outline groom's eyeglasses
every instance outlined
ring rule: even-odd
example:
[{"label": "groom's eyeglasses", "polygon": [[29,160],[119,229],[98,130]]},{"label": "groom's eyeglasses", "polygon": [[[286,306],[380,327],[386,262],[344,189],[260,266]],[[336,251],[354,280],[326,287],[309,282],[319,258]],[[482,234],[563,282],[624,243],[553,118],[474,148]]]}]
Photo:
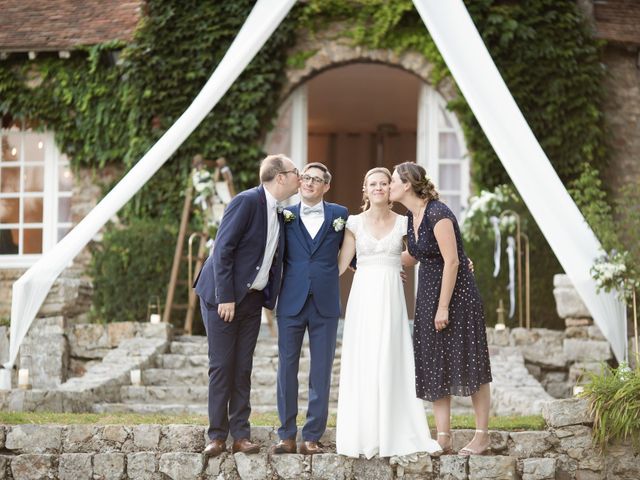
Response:
[{"label": "groom's eyeglasses", "polygon": [[322,178],[316,176],[312,176],[307,174],[303,174],[300,178],[303,183],[311,182],[313,184],[317,185],[324,184],[325,180]]}]

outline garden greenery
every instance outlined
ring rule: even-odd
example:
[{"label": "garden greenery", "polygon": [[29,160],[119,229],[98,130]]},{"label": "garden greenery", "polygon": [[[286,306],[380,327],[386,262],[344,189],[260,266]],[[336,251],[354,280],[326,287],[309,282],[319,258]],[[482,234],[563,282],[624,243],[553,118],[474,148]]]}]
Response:
[{"label": "garden greenery", "polygon": [[636,450],[640,453],[640,367],[631,370],[626,363],[622,363],[619,367],[614,368],[604,365],[600,374],[588,373],[587,383],[581,396],[587,399],[589,412],[594,420],[593,431],[593,439],[604,451],[612,441],[630,441]]},{"label": "garden greenery", "polygon": [[[90,270],[94,285],[93,304],[96,318],[105,322],[126,321],[147,321],[149,303],[156,304],[157,297],[164,301],[168,280],[168,273],[171,269],[177,231],[173,226],[157,222],[151,219],[132,219],[126,227],[110,224],[104,233],[102,242],[94,244],[92,250],[92,262]],[[181,289],[176,296],[176,302],[184,303],[186,299],[186,289]]]},{"label": "garden greenery", "polygon": [[[107,164],[120,164],[125,171],[137,161],[188,106],[222,58],[251,9],[255,1],[207,2],[168,0],[149,0],[133,41],[127,44],[114,42],[74,51],[70,60],[44,55],[31,62],[13,55],[0,63],[0,112],[16,119],[36,119],[40,127],[55,131],[58,147],[70,156],[74,165],[99,168]],[[192,156],[198,152],[211,159],[224,154],[233,166],[235,178],[241,188],[257,183],[257,164],[263,153],[260,148],[277,110],[285,69],[300,67],[313,52],[300,52],[286,58],[300,30],[320,30],[330,23],[341,22],[346,26],[342,34],[356,45],[422,52],[435,66],[431,80],[436,84],[450,74],[410,0],[309,0],[296,6],[224,97],[193,134],[120,214],[126,224],[137,218],[152,218],[177,226]],[[583,193],[578,202],[583,209],[607,203],[579,183],[598,177],[606,160],[600,103],[602,70],[598,47],[573,0],[531,0],[523,3],[492,0],[466,0],[467,7],[504,79],[562,180]],[[473,161],[473,179],[478,190],[511,182],[462,97],[450,105],[461,120]],[[534,240],[539,255],[553,255],[541,239]],[[590,222],[611,221],[607,211],[600,216],[587,216]],[[109,52],[120,51],[118,66],[109,61]],[[592,223],[598,234],[605,230],[600,223]],[[27,79],[41,78],[37,85]],[[547,282],[540,288],[551,290]]]}]

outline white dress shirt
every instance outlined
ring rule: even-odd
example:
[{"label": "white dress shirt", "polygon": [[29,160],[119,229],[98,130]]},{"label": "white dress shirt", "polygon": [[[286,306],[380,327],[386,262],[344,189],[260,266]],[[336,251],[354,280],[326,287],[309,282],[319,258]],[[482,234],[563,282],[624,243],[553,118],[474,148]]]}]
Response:
[{"label": "white dress shirt", "polygon": [[[300,211],[300,217],[305,227],[310,235],[312,239],[314,239],[324,222],[324,208],[322,200],[314,205],[305,205],[304,202],[301,202]],[[305,214],[305,207],[320,208],[321,214],[316,213],[310,214]]]},{"label": "white dress shirt", "polygon": [[261,267],[256,267],[259,271],[253,283],[250,288],[256,290],[263,290],[267,285],[269,278],[269,273],[278,243],[280,229],[277,214],[277,201],[265,187],[264,189],[266,199],[267,215],[267,237],[263,261]]}]

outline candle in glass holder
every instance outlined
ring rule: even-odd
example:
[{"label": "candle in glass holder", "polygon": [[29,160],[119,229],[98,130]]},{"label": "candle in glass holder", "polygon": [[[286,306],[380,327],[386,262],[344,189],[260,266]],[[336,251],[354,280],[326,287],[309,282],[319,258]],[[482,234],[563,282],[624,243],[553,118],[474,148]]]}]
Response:
[{"label": "candle in glass holder", "polygon": [[18,370],[18,384],[19,388],[27,388],[29,385],[29,370],[25,368],[23,368]]},{"label": "candle in glass holder", "polygon": [[141,370],[137,369],[135,369],[130,371],[131,384],[135,386],[140,386],[141,384]]},{"label": "candle in glass holder", "polygon": [[505,330],[506,327],[504,323],[497,323],[494,328],[496,331],[501,330]]},{"label": "candle in glass holder", "polygon": [[149,318],[151,324],[157,324],[161,323],[161,318],[160,314],[154,313],[155,314],[151,314]]}]

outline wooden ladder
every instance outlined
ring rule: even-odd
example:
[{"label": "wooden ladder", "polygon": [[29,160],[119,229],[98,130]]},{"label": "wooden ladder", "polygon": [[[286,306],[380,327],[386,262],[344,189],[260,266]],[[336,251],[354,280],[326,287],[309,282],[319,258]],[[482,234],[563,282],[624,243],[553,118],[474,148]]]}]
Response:
[{"label": "wooden ladder", "polygon": [[[188,244],[189,255],[184,255],[184,244],[192,211],[193,189],[190,181],[186,191],[182,212],[179,232],[177,238],[170,278],[162,321],[169,324],[173,310],[186,310],[183,330],[185,334],[191,335],[193,327],[193,318],[197,300],[195,292],[192,286],[193,279],[198,273],[204,261],[208,236],[207,232],[193,232],[189,235]],[[188,290],[188,303],[173,303],[177,286],[186,286]],[[192,276],[191,264],[193,241],[196,237],[200,239],[198,247],[194,271]],[[181,263],[188,260],[188,281],[178,280]]]}]

